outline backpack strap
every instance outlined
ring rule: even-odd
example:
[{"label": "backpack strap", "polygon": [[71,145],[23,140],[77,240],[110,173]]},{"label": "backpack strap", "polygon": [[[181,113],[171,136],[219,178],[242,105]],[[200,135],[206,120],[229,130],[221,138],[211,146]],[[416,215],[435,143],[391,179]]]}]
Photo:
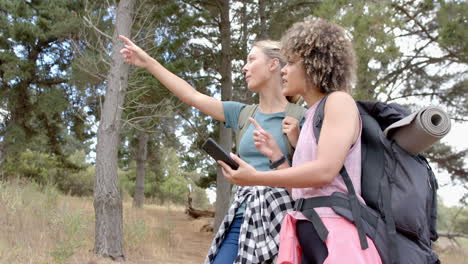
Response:
[{"label": "backpack strap", "polygon": [[[305,114],[306,110],[305,108],[297,104],[288,102],[285,112],[285,117],[289,116],[296,119],[300,122],[303,118]],[[284,136],[288,153],[288,159],[291,161],[295,150],[290,143],[289,140],[285,134],[284,135]]]},{"label": "backpack strap", "polygon": [[288,102],[287,106],[286,104],[285,116],[289,116],[301,121],[305,114],[306,110],[305,108],[297,104]]},{"label": "backpack strap", "polygon": [[[347,188],[350,201],[352,215],[355,220],[354,222],[358,231],[358,233],[362,249],[368,248],[367,240],[363,229],[363,225],[362,220],[359,203],[354,187],[350,178],[344,165],[340,171],[340,173]],[[330,93],[323,98],[321,100],[318,106],[314,115],[313,124],[314,124],[313,128],[316,139],[317,144],[318,144],[320,133],[324,118],[324,110],[326,101]]]},{"label": "backpack strap", "polygon": [[[249,124],[248,117],[253,117],[258,109],[258,104],[248,105],[243,108],[240,113],[238,121],[238,132],[236,136],[236,145],[237,153],[240,152],[238,148],[240,144],[240,140],[247,129]],[[305,114],[306,110],[305,108],[299,105],[293,103],[289,103],[286,105],[285,116],[289,116],[301,121]],[[286,135],[284,135],[285,139],[286,146],[288,153],[288,158],[291,162],[294,152],[294,148],[291,145]]]},{"label": "backpack strap", "polygon": [[321,128],[323,123],[324,117],[324,113],[325,103],[329,95],[328,93],[325,97],[323,97],[319,103],[319,104],[316,109],[313,120],[313,132],[316,139],[317,145],[320,136]]},{"label": "backpack strap", "polygon": [[243,108],[240,113],[238,120],[238,133],[236,133],[236,147],[237,153],[239,153],[239,149],[240,141],[243,135],[246,131],[248,127],[249,122],[248,117],[253,117],[256,112],[258,108],[258,104],[254,104],[252,105],[248,105]]}]

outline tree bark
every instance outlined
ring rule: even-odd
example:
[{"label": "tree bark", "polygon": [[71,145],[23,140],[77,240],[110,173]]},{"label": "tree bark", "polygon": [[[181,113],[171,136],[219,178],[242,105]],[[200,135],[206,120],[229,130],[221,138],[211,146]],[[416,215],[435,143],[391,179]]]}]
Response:
[{"label": "tree bark", "polygon": [[0,180],[3,180],[3,164],[6,157],[6,151],[5,142],[0,142]]},{"label": "tree bark", "polygon": [[215,212],[214,211],[206,210],[202,210],[196,209],[192,207],[186,209],[186,213],[191,217],[195,219],[202,217],[213,217],[215,216]]},{"label": "tree bark", "polygon": [[196,209],[192,207],[192,203],[191,192],[189,192],[188,195],[187,204],[185,212],[187,214],[193,218],[198,219],[196,218],[205,217],[215,217],[215,212],[210,210],[202,210]]},{"label": "tree bark", "polygon": [[259,34],[257,38],[259,40],[264,40],[268,38],[267,27],[266,28],[267,20],[265,12],[266,6],[265,0],[259,0],[258,3],[258,12],[260,20]]},{"label": "tree bark", "polygon": [[147,154],[148,134],[144,132],[140,132],[138,139],[138,149],[136,155],[136,164],[137,168],[136,175],[136,183],[133,203],[133,207],[140,208],[144,205],[144,186],[145,170],[145,166],[147,158]]},{"label": "tree bark", "polygon": [[94,191],[94,206],[96,218],[95,231],[95,243],[94,252],[98,255],[110,258],[115,261],[125,261],[125,255],[123,245],[123,225],[122,200],[119,188],[117,169],[118,169],[117,158],[119,142],[119,135],[121,124],[122,107],[128,83],[128,72],[129,66],[125,64],[119,52],[123,45],[118,38],[119,34],[130,36],[131,30],[133,11],[136,0],[121,0],[118,5],[116,13],[116,27],[113,35],[112,58],[110,70],[107,80],[107,85],[104,104],[102,109],[101,118],[98,130],[96,156],[96,173]]},{"label": "tree bark", "polygon": [[[220,63],[221,87],[221,99],[224,101],[231,100],[232,94],[232,79],[231,72],[232,68],[231,61],[231,33],[229,12],[230,8],[230,0],[220,0],[220,5],[221,9],[220,15],[221,21],[220,25],[221,41],[221,57],[219,61]],[[216,202],[216,212],[214,224],[214,229],[217,230],[221,223],[229,207],[231,189],[231,185],[224,177],[220,168],[218,166],[217,175]],[[219,142],[222,147],[230,153],[232,146],[232,130],[225,128],[223,124],[220,124]]]}]

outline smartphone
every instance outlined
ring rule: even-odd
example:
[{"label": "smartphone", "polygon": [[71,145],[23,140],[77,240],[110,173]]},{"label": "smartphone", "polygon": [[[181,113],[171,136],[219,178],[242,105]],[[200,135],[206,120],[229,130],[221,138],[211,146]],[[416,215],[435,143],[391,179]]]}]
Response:
[{"label": "smartphone", "polygon": [[220,160],[229,165],[232,169],[236,170],[240,167],[239,166],[222,147],[211,138],[208,138],[202,145],[202,149],[206,151],[209,155],[217,161]]}]

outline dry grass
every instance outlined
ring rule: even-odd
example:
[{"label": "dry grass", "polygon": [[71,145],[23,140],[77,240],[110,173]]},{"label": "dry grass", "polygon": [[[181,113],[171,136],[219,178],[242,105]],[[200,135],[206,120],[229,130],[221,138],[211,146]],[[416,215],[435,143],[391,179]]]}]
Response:
[{"label": "dry grass", "polygon": [[[94,210],[91,198],[79,198],[61,195],[52,187],[40,187],[30,183],[11,183],[7,184],[0,182],[0,264],[25,264],[32,263],[36,264],[56,263],[85,264],[107,264],[116,263],[109,260],[96,257],[93,253],[94,235]],[[183,207],[148,205],[139,210],[131,208],[131,202],[127,196],[124,202],[124,236],[127,263],[132,264],[158,263],[179,264],[202,263],[207,252],[213,235],[212,233],[199,232],[200,228],[210,220],[205,219],[197,220],[190,219],[183,213]],[[468,239],[460,239],[456,244],[442,238],[436,243],[436,249],[440,256],[442,263],[468,264]]]},{"label": "dry grass", "polygon": [[[94,210],[91,198],[79,198],[61,195],[52,187],[41,188],[31,183],[18,183],[8,184],[0,183],[0,263],[19,263],[23,264],[32,263],[43,264],[47,263],[96,264],[115,263],[109,260],[98,258],[93,254],[94,236]],[[191,220],[184,213],[182,207],[149,205],[140,210],[132,208],[130,201],[124,201],[124,238],[127,263],[202,263],[209,247],[213,234],[199,232],[201,226],[206,223],[208,219],[196,220]]]}]

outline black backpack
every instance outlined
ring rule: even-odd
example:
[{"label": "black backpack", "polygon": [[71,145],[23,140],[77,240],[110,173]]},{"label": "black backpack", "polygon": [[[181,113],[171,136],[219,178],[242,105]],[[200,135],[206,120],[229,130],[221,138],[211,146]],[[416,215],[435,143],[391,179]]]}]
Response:
[{"label": "black backpack", "polygon": [[[436,179],[426,159],[421,155],[414,156],[410,154],[384,135],[383,130],[391,124],[410,114],[407,110],[396,104],[388,104],[381,102],[356,101],[362,121],[362,133],[361,137],[362,159],[361,192],[366,205],[360,203],[356,196],[355,190],[344,165],[340,172],[348,190],[348,194],[337,192],[330,196],[324,197],[318,197],[296,200],[295,209],[301,211],[313,224],[321,239],[325,242],[328,232],[326,228],[313,208],[320,207],[331,207],[337,213],[355,224],[357,228],[362,249],[366,249],[368,245],[365,235],[372,239],[379,253],[384,264],[399,264],[440,263],[438,257],[432,250],[432,242],[438,238],[436,229],[437,211],[436,191],[438,187]],[[324,117],[324,108],[327,97],[326,95],[318,105],[314,118],[314,134],[318,142],[320,131]]]}]

